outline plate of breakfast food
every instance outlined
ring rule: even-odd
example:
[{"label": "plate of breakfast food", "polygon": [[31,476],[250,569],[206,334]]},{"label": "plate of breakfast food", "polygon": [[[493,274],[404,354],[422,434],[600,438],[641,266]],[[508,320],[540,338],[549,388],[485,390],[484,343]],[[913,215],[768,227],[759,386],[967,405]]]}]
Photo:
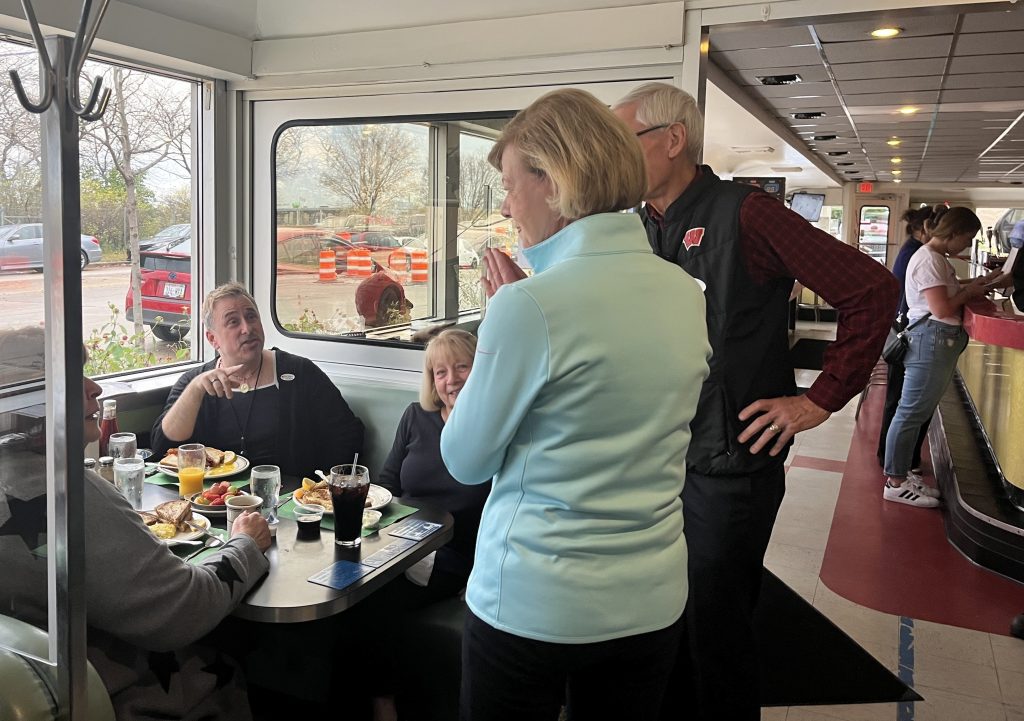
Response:
[{"label": "plate of breakfast food", "polygon": [[246,491],[233,487],[226,481],[220,481],[206,490],[194,494],[189,497],[193,511],[198,511],[211,516],[226,516],[226,499],[236,495],[248,495]]},{"label": "plate of breakfast food", "polygon": [[139,511],[139,515],[152,533],[169,545],[175,545],[182,542],[192,541],[202,536],[210,527],[210,520],[204,516],[192,511],[191,503],[185,498],[161,503],[151,511]]},{"label": "plate of breakfast food", "polygon": [[[250,464],[246,458],[231,451],[223,451],[210,447],[206,447],[207,466],[206,479],[231,477],[248,469]],[[163,459],[159,462],[158,467],[161,472],[174,477],[178,476],[177,448],[171,448]]]},{"label": "plate of breakfast food", "polygon": [[[315,482],[308,478],[304,478],[301,487],[294,492],[293,496],[296,506],[320,506],[324,508],[325,514],[333,514],[333,507],[330,490],[326,481]],[[367,509],[378,511],[388,505],[393,499],[391,492],[384,488],[375,484],[370,484],[364,506]]]}]

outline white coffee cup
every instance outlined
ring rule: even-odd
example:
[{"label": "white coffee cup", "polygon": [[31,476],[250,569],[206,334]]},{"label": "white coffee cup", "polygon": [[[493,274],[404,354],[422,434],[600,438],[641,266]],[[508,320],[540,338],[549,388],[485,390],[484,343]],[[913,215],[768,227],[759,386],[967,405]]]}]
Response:
[{"label": "white coffee cup", "polygon": [[243,513],[247,511],[254,511],[259,512],[263,499],[257,496],[251,495],[237,495],[228,497],[225,502],[227,513],[227,523],[229,531],[235,519]]}]

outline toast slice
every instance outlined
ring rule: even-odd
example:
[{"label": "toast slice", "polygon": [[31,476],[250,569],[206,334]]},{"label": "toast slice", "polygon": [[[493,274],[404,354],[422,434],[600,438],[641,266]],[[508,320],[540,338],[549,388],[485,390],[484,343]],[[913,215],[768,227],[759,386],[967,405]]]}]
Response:
[{"label": "toast slice", "polygon": [[147,511],[138,511],[139,515],[146,526],[152,526],[160,521],[159,517],[154,513]]},{"label": "toast slice", "polygon": [[192,514],[191,504],[188,500],[182,499],[169,501],[160,504],[155,507],[154,512],[161,521],[173,525],[180,530],[187,530],[186,521],[191,520]]},{"label": "toast slice", "polygon": [[205,450],[207,461],[207,467],[216,467],[222,464],[224,460],[225,454],[224,452],[215,448],[206,447]]}]

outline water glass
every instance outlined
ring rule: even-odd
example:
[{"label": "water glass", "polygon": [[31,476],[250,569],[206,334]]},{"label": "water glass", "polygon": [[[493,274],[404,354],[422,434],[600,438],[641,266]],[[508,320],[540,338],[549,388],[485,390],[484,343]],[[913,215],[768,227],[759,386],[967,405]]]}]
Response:
[{"label": "water glass", "polygon": [[108,445],[108,455],[114,458],[134,458],[138,456],[136,434],[129,432],[121,432],[110,435]]},{"label": "water glass", "polygon": [[332,467],[328,483],[332,498],[332,502],[335,519],[335,544],[347,547],[355,547],[361,544],[362,516],[370,483],[368,469],[360,465],[345,464]]},{"label": "water glass", "polygon": [[280,468],[275,465],[260,465],[252,468],[250,479],[251,494],[263,499],[261,513],[270,524],[277,523],[276,510],[281,489],[281,477]]},{"label": "water glass", "polygon": [[122,457],[115,459],[113,464],[114,484],[134,509],[138,510],[142,509],[142,501],[145,472],[145,463],[142,458],[134,457]]}]

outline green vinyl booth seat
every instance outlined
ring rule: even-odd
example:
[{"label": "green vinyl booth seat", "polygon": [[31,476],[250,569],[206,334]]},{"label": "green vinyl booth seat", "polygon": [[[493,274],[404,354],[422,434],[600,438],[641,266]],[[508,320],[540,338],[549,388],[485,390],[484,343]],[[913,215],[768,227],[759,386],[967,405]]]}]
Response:
[{"label": "green vinyl booth seat", "polygon": [[[40,629],[16,619],[0,615],[0,647],[0,674],[0,718],[4,721],[49,721],[66,717],[57,706],[55,689],[56,669],[51,665],[7,649],[14,648],[40,658],[48,657],[48,635]],[[91,663],[87,663],[86,697],[88,706],[86,716],[89,721],[115,721],[115,714],[107,691]]]}]

